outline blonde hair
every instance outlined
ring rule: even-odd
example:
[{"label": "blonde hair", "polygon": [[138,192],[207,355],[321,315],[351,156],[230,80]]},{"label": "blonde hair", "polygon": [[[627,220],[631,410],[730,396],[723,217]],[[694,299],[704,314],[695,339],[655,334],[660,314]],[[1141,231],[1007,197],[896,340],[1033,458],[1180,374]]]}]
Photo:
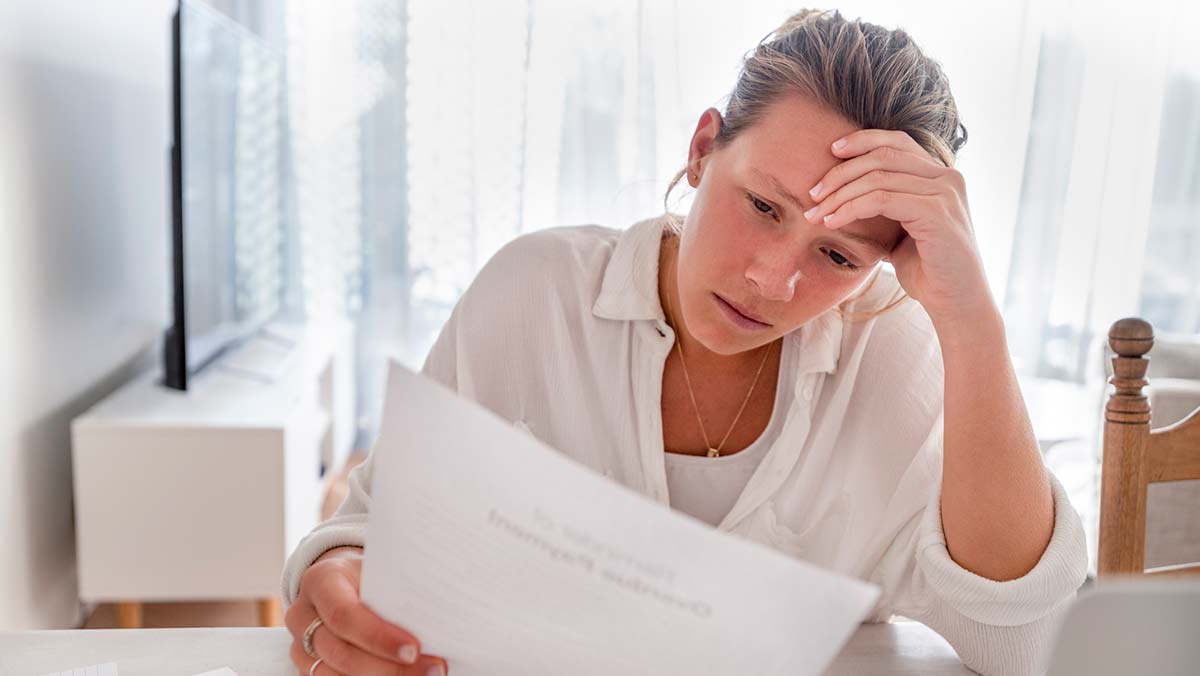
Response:
[{"label": "blonde hair", "polygon": [[[729,144],[744,130],[759,120],[768,107],[787,94],[799,93],[833,111],[859,127],[904,131],[944,166],[953,167],[957,153],[967,141],[967,131],[960,118],[948,81],[939,64],[926,56],[903,29],[890,30],[856,19],[850,22],[836,10],[803,9],[792,16],[745,55],[737,82],[728,99],[722,125],[713,143],[718,149]],[[686,166],[673,177],[663,198],[669,228],[678,235],[682,227],[681,218],[669,212],[668,197],[687,171]],[[866,294],[878,276],[874,274],[864,289],[839,305],[839,309]],[[881,309],[866,314],[873,317],[903,302],[905,295]]]}]

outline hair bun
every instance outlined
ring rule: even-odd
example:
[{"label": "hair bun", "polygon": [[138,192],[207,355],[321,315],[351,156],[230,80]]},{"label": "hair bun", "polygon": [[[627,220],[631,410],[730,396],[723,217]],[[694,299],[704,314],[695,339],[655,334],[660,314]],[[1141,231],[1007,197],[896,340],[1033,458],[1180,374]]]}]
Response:
[{"label": "hair bun", "polygon": [[838,10],[802,9],[791,16],[773,32],[777,36],[782,36],[796,29],[809,20],[817,20],[813,17],[819,17],[832,11],[836,14]]}]

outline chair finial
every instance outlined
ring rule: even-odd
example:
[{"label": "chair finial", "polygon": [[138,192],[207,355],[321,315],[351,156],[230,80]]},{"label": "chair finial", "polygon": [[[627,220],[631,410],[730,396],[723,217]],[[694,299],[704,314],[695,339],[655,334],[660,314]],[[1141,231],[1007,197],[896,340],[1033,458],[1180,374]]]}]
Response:
[{"label": "chair finial", "polygon": [[1133,358],[1139,358],[1149,352],[1153,345],[1154,340],[1152,327],[1150,323],[1137,317],[1131,317],[1118,320],[1111,327],[1108,338],[1110,348],[1120,357]]},{"label": "chair finial", "polygon": [[1116,354],[1111,360],[1113,372],[1110,382],[1115,388],[1106,405],[1106,421],[1113,423],[1149,425],[1150,409],[1148,400],[1142,390],[1147,384],[1145,377],[1149,364],[1147,354],[1153,346],[1153,329],[1149,323],[1139,318],[1125,318],[1113,323],[1109,333],[1109,345]]}]

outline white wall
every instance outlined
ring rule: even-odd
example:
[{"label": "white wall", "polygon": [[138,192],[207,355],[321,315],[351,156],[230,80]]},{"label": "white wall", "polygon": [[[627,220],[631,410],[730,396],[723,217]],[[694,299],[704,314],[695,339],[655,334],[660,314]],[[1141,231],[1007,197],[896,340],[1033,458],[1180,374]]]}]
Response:
[{"label": "white wall", "polygon": [[126,0],[101,4],[50,0],[3,0],[0,4],[0,544],[0,629],[69,627],[79,621],[75,566],[69,435],[69,421],[154,358],[151,351],[168,316],[169,22],[173,4],[168,0]]}]

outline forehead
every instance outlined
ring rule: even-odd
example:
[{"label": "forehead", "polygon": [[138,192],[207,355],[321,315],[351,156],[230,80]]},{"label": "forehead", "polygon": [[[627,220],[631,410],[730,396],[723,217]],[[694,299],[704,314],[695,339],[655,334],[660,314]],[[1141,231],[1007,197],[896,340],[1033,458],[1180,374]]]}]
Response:
[{"label": "forehead", "polygon": [[807,182],[811,177],[812,183],[805,187],[805,191],[841,160],[832,154],[831,145],[835,140],[859,129],[856,125],[824,107],[799,94],[789,94],[772,103],[758,120],[740,134],[734,145],[742,142],[743,157],[759,168],[778,177],[791,188],[794,182]]},{"label": "forehead", "polygon": [[[776,179],[782,186],[810,207],[812,202],[808,192],[830,169],[844,161],[831,153],[832,142],[860,128],[846,119],[798,94],[790,94],[773,103],[755,124],[745,129],[728,148],[736,173],[760,186],[773,187],[767,177]],[[895,243],[903,233],[898,222],[879,216],[857,221],[844,227],[843,231],[869,237],[883,243]]]}]

